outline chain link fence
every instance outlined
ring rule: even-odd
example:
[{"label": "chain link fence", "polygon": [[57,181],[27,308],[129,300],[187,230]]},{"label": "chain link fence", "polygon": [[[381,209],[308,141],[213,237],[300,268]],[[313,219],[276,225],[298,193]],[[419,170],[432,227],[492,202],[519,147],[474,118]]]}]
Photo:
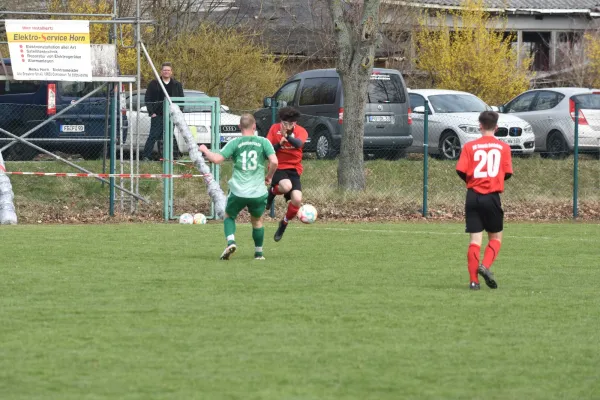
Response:
[{"label": "chain link fence", "polygon": [[[304,126],[309,134],[309,141],[305,149],[303,188],[305,202],[315,204],[325,216],[363,219],[408,218],[419,217],[462,218],[464,203],[464,185],[455,172],[456,163],[464,144],[479,137],[479,113],[487,108],[466,110],[458,99],[446,99],[446,104],[427,105],[428,112],[414,102],[411,94],[412,113],[408,115],[395,115],[394,118],[404,118],[411,125],[412,143],[401,151],[390,145],[375,146],[369,130],[369,112],[365,115],[364,162],[367,186],[365,191],[350,194],[339,191],[337,183],[339,146],[329,153],[319,148],[323,137],[334,138],[334,132],[323,132],[323,116],[303,113],[298,124]],[[508,111],[501,113],[496,137],[510,146],[513,154],[514,178],[508,181],[503,199],[507,217],[528,220],[559,220],[576,216],[588,219],[600,219],[600,112],[600,95],[592,94],[586,97],[567,98],[565,104],[539,105],[551,108],[546,116],[537,110],[516,115]],[[240,110],[256,116],[259,135],[266,135],[271,122],[276,121],[276,111],[272,107],[255,110]],[[377,125],[394,125],[394,119],[377,121]],[[581,108],[579,119],[575,117],[575,105],[579,101]],[[330,118],[330,126],[338,122],[337,118]],[[576,147],[575,138],[576,129],[578,142]],[[332,139],[333,146],[340,145]]]},{"label": "chain link fence", "polygon": [[[393,134],[381,144],[365,129],[364,169],[366,176],[366,190],[358,192],[343,192],[338,187],[339,144],[333,131],[323,132],[324,125],[316,123],[322,116],[303,113],[299,122],[310,134],[305,150],[303,182],[304,202],[316,205],[323,219],[382,220],[433,218],[461,220],[465,195],[464,184],[455,172],[456,161],[465,143],[478,137],[478,112],[468,113],[443,112],[428,104],[430,111],[413,107],[412,114],[394,115],[394,119],[364,119],[367,126],[395,125],[395,118],[410,120],[412,141],[408,147],[395,146]],[[570,218],[575,214],[582,219],[599,220],[600,215],[600,112],[595,97],[576,99],[581,106],[565,112],[553,110],[545,118],[536,113],[532,117],[502,112],[496,137],[510,145],[513,150],[514,177],[507,182],[503,201],[507,218],[530,220],[557,220]],[[108,185],[91,179],[20,176],[12,175],[16,210],[22,222],[55,221],[88,221],[108,220]],[[149,143],[150,153],[143,153],[154,124],[142,96],[138,110],[135,92],[124,95],[123,112],[118,118],[123,137],[116,147],[116,172],[126,174],[160,174],[164,172],[163,162],[174,163],[173,174],[198,174],[191,168],[183,140],[174,132],[174,160],[162,160],[162,126],[153,128],[158,132],[156,143]],[[91,171],[107,172],[106,145],[106,99],[96,99],[80,106],[79,121],[57,120],[52,128],[57,137],[72,140],[32,142],[71,159]],[[117,189],[115,200],[120,204],[118,217],[128,220],[147,219],[162,220],[163,184],[161,179],[117,178],[117,184],[133,191],[148,201],[132,201],[130,196]],[[210,212],[210,201],[203,183],[199,178],[177,179],[174,188],[174,209],[181,213]],[[264,136],[276,118],[277,108],[264,108],[249,110],[230,110],[221,108],[220,145],[240,135],[238,124],[241,113],[249,113],[257,117],[257,135]],[[2,152],[7,159],[6,166],[8,171],[73,172],[70,168],[43,155],[11,156],[10,148]],[[1,103],[0,108],[5,114],[15,116],[26,111],[28,118],[14,119],[2,128],[12,132],[24,132],[29,125],[44,118],[47,106]],[[184,110],[184,115],[198,143],[210,144],[210,112],[191,107]],[[231,174],[231,164],[222,165],[220,180],[225,191]],[[60,126],[84,126],[82,133],[64,132]],[[279,197],[275,206],[275,216],[280,217],[285,205]],[[342,114],[330,119],[330,123],[338,125]],[[4,137],[3,147],[13,139]],[[85,120],[84,114],[99,121]],[[136,123],[140,125],[138,137]]]}]

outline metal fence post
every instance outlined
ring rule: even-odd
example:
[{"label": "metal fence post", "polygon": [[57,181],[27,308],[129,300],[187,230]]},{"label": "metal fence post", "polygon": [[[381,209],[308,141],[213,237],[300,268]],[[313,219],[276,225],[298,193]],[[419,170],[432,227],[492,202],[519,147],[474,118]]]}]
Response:
[{"label": "metal fence post", "polygon": [[[277,115],[277,101],[275,98],[271,98],[271,126],[275,124],[276,123]],[[275,218],[275,199],[274,199],[271,205],[269,215],[271,218]]]},{"label": "metal fence post", "polygon": [[[163,103],[163,116],[157,116],[154,118],[163,118],[163,144],[162,148],[163,150],[162,154],[163,162],[163,174],[169,174],[171,161],[170,150],[170,145],[169,145],[171,137],[170,123],[169,104],[166,100]],[[169,221],[171,217],[172,211],[170,207],[171,179],[169,178],[163,178],[163,214],[165,222]]]},{"label": "metal fence post", "polygon": [[424,151],[423,172],[423,195],[422,216],[427,218],[428,210],[428,146],[428,123],[429,105],[427,100],[425,100],[424,107],[424,143],[423,147]]},{"label": "metal fence post", "polygon": [[[115,168],[116,162],[115,158],[116,154],[115,148],[117,133],[117,119],[118,95],[118,91],[117,87],[118,83],[113,84],[113,96],[111,97],[110,112],[111,133],[110,138],[110,174],[115,174]],[[110,190],[109,211],[109,215],[114,218],[115,188],[115,180],[114,176],[110,178]]]},{"label": "metal fence post", "polygon": [[574,141],[574,157],[573,180],[573,217],[575,220],[578,216],[578,157],[579,153],[578,149],[579,141],[579,122],[580,106],[577,100],[575,100],[575,118]]}]

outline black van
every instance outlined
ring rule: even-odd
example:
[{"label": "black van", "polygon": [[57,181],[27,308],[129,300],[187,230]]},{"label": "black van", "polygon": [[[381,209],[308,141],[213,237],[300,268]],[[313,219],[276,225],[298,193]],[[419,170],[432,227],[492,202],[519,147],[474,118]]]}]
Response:
[{"label": "black van", "polygon": [[[335,69],[321,69],[302,72],[291,77],[273,96],[280,105],[284,102],[298,109],[302,115],[298,123],[308,130],[309,136],[305,149],[309,151],[314,151],[319,159],[335,157],[339,151],[341,141],[344,107],[341,81]],[[407,89],[400,71],[390,69],[374,68],[370,79],[365,117],[364,148],[365,153],[370,153],[392,159],[399,159],[403,154],[405,149],[412,144],[411,122]],[[254,114],[259,135],[265,136],[271,124],[271,109],[263,108]],[[265,107],[269,103],[265,98]]]},{"label": "black van", "polygon": [[[0,81],[0,128],[19,136],[44,121],[101,85],[101,83],[86,82],[12,81]],[[79,154],[86,159],[102,157],[106,132],[107,88],[104,88],[65,113],[34,132],[27,137],[35,144],[49,151],[59,151],[69,154]],[[8,160],[32,160],[38,152],[25,144],[18,143],[11,146],[3,156]],[[0,148],[9,143],[8,136],[0,132]],[[10,59],[4,59],[9,74],[12,75]],[[126,110],[122,108],[123,127],[126,127]],[[126,138],[126,128],[123,133]]]}]

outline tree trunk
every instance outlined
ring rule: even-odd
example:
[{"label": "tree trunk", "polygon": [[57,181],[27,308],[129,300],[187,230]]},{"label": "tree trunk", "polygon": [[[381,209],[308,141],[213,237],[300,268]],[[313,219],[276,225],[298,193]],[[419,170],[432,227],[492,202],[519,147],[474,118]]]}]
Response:
[{"label": "tree trunk", "polygon": [[342,0],[329,0],[337,47],[337,69],[343,86],[344,98],[344,113],[343,130],[338,167],[338,188],[349,191],[365,190],[366,184],[363,149],[365,110],[369,80],[373,66],[376,46],[380,42],[379,21],[380,0],[365,0],[361,3]]},{"label": "tree trunk", "polygon": [[363,149],[366,95],[368,87],[368,79],[363,76],[356,73],[350,73],[352,74],[342,75],[342,80],[344,96],[344,111],[343,132],[338,165],[338,186],[345,190],[363,190],[366,186],[366,179],[364,169],[364,158]]}]

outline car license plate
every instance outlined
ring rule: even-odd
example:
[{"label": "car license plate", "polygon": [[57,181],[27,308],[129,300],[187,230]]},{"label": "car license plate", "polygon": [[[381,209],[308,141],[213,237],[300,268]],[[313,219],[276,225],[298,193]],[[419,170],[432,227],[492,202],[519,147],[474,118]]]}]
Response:
[{"label": "car license plate", "polygon": [[391,122],[391,116],[369,116],[368,118],[369,122]]},{"label": "car license plate", "polygon": [[505,142],[510,145],[514,145],[518,144],[518,139],[514,139],[509,138],[505,139]]},{"label": "car license plate", "polygon": [[85,132],[85,125],[61,125],[60,127],[60,131],[62,132],[69,133],[74,133]]}]

